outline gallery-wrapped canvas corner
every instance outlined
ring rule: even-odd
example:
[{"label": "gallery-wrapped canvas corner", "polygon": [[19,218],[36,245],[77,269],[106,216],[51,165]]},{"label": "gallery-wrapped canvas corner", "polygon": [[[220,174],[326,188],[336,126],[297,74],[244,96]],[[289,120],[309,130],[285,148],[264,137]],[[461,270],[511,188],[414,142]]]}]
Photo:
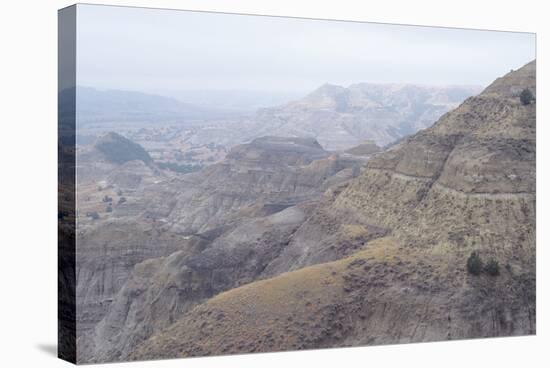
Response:
[{"label": "gallery-wrapped canvas corner", "polygon": [[534,34],[263,16],[75,4],[59,11],[58,172],[59,357],[75,363],[93,363],[510,336],[536,334],[535,254],[536,63]]}]

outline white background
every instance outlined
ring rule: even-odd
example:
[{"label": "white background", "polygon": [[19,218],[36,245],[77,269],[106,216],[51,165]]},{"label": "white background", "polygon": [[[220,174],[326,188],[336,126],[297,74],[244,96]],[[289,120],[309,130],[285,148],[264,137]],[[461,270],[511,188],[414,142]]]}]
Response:
[{"label": "white background", "polygon": [[[0,367],[58,367],[70,365],[55,358],[56,324],[56,173],[57,9],[72,4],[68,1],[50,0],[3,0],[0,7],[0,199]],[[549,142],[548,99],[549,19],[543,1],[417,0],[339,1],[273,0],[217,0],[180,1],[108,1],[113,4],[324,18],[538,32],[537,111],[537,230],[537,336],[391,346],[324,350],[304,352],[262,354],[122,364],[129,367],[260,367],[303,366],[332,367],[345,366],[466,367],[539,367],[550,361],[550,338],[548,290],[549,264],[547,241],[549,180],[548,176]]]}]

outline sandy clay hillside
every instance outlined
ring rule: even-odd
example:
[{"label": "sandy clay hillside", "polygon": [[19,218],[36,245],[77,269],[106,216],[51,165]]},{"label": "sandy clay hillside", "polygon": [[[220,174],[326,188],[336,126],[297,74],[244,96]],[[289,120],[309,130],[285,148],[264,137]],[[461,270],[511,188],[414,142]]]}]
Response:
[{"label": "sandy clay hillside", "polygon": [[[206,171],[176,177],[155,169],[153,164],[141,161],[143,179],[125,191],[136,193],[97,220],[88,220],[83,233],[83,270],[76,293],[86,313],[80,322],[87,327],[79,339],[79,362],[129,360],[411,342],[531,334],[535,332],[535,98],[519,98],[525,89],[535,94],[535,61],[498,79],[479,95],[468,99],[457,108],[442,116],[434,125],[369,158],[366,162],[350,153],[370,151],[364,147],[339,155],[329,154],[314,140],[266,138],[233,149],[224,163],[213,165]],[[144,236],[127,239],[117,230],[122,223],[140,229],[147,224]],[[120,248],[120,255],[106,263],[96,260],[98,249]],[[101,170],[111,188],[117,189],[117,176],[105,166]],[[93,278],[105,271],[109,277]]]}]

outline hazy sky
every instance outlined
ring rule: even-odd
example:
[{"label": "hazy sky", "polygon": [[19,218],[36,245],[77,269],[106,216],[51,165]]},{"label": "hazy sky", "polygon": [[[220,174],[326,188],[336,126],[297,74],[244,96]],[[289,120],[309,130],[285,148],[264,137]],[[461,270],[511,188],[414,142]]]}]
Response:
[{"label": "hazy sky", "polygon": [[361,82],[385,82],[431,84],[470,84],[485,85],[512,69],[516,69],[535,58],[535,34],[484,31],[332,21],[237,15],[86,5],[79,5],[77,18],[78,36],[77,58],[78,84],[96,87],[146,91],[211,89],[220,90],[242,90],[280,92],[308,92],[325,83],[344,85]]}]

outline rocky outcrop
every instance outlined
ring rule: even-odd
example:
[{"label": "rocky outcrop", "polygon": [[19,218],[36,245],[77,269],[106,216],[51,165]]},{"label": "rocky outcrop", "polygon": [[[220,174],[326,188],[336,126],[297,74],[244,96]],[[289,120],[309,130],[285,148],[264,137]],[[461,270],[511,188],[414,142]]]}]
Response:
[{"label": "rocky outcrop", "polygon": [[374,141],[370,140],[366,140],[366,141],[360,144],[345,151],[345,153],[358,156],[371,155],[377,153],[378,153],[382,150]]},{"label": "rocky outcrop", "polygon": [[[166,226],[173,231],[184,233],[197,233],[227,224],[230,218],[238,219],[255,215],[257,210],[263,211],[268,207],[287,207],[322,194],[325,182],[330,179],[340,181],[345,181],[353,176],[352,170],[342,171],[347,168],[351,168],[355,163],[348,160],[341,160],[338,155],[332,155],[326,151],[313,139],[264,137],[254,140],[249,144],[237,146],[230,151],[225,161],[206,168],[198,173],[186,176],[185,190],[175,194],[173,201],[173,207],[169,215],[165,217]],[[336,173],[342,174],[335,178]]]}]

